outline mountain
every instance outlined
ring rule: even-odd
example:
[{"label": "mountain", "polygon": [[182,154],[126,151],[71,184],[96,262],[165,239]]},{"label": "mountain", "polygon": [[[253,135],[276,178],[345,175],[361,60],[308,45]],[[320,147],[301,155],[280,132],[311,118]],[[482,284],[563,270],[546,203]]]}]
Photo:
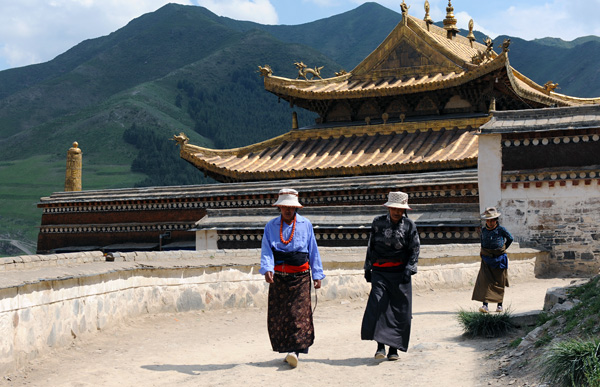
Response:
[{"label": "mountain", "polygon": [[[29,250],[34,251],[41,211],[36,207],[39,198],[63,189],[66,152],[75,140],[83,152],[83,188],[87,190],[153,185],[196,184],[208,182],[195,168],[180,159],[174,142],[168,140],[175,134],[184,131],[195,145],[222,148],[232,148],[265,140],[288,131],[291,127],[291,107],[264,90],[257,66],[270,65],[276,75],[294,78],[298,74],[293,62],[302,61],[310,66],[324,66],[323,77],[330,77],[341,69],[351,70],[380,44],[401,19],[401,15],[375,3],[366,3],[351,11],[307,24],[271,26],[221,17],[201,7],[170,4],[133,20],[124,27],[106,36],[84,41],[48,62],[0,72],[0,254],[10,255]],[[547,38],[529,41],[511,37],[510,55],[511,65],[541,85],[549,80],[559,83],[559,92],[582,97],[600,95],[600,82],[597,65],[600,54],[600,37],[583,37],[570,42]],[[297,110],[300,126],[312,125],[315,117],[313,113]],[[495,38],[495,46],[499,45],[504,37]],[[476,32],[479,42],[484,37]]]},{"label": "mountain", "polygon": [[550,80],[560,84],[556,92],[558,93],[585,98],[596,97],[600,96],[600,68],[598,64],[600,60],[600,38],[596,37],[579,38],[571,42],[565,42],[559,39],[548,38],[531,41],[501,35],[494,40],[500,42],[507,38],[511,39],[509,55],[510,62],[513,67],[536,82],[542,85]]}]

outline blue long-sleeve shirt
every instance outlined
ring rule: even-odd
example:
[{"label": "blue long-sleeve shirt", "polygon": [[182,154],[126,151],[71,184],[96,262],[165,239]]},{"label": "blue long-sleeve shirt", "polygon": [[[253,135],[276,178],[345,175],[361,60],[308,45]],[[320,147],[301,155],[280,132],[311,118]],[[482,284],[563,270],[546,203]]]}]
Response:
[{"label": "blue long-sleeve shirt", "polygon": [[[504,248],[507,249],[512,243],[514,239],[510,233],[502,226],[499,225],[492,230],[487,229],[484,225],[481,230],[481,247],[487,249],[492,250],[496,250]],[[493,256],[481,255],[481,257],[491,268],[508,269],[508,259],[506,253],[504,253],[498,256]]]},{"label": "blue long-sleeve shirt", "polygon": [[481,247],[488,249],[500,249],[503,247],[508,248],[512,243],[514,239],[510,233],[502,226],[498,225],[497,227],[492,230],[487,229],[484,225],[481,230]]},{"label": "blue long-sleeve shirt", "polygon": [[[309,263],[312,273],[313,280],[319,280],[325,278],[322,264],[312,224],[308,219],[296,213],[296,227],[294,235],[289,244],[284,244],[280,239],[280,235],[281,215],[269,221],[265,227],[261,247],[261,263],[260,274],[264,275],[266,272],[273,271],[275,266],[273,253],[272,249],[284,252],[303,252],[308,253],[308,257]],[[285,240],[289,239],[293,226],[283,222],[283,226],[282,233]]]}]

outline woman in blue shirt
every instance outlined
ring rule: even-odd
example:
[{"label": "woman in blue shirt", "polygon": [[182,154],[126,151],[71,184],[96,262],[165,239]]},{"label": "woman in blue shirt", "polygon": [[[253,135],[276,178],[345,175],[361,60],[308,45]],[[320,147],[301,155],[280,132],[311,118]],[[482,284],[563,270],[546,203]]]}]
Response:
[{"label": "woman in blue shirt", "polygon": [[268,306],[268,331],[273,350],[282,353],[287,353],[285,360],[291,367],[297,368],[299,353],[308,353],[308,348],[314,343],[314,330],[310,298],[311,286],[311,272],[315,290],[319,289],[325,276],[312,224],[308,219],[296,213],[302,206],[298,200],[298,191],[291,189],[281,189],[276,204],[282,214],[267,223],[262,240],[260,274],[264,275],[265,281],[269,283]]},{"label": "woman in blue shirt", "polygon": [[507,270],[508,266],[508,261],[506,253],[506,249],[511,245],[514,239],[510,233],[503,227],[499,225],[498,219],[500,214],[495,207],[488,207],[482,215],[482,219],[486,220],[486,225],[481,228],[481,250],[480,255],[482,259],[480,269],[473,292],[472,299],[484,303],[479,309],[480,313],[489,313],[488,303],[493,302],[497,303],[496,312],[503,312],[503,305],[504,289],[509,286]]}]

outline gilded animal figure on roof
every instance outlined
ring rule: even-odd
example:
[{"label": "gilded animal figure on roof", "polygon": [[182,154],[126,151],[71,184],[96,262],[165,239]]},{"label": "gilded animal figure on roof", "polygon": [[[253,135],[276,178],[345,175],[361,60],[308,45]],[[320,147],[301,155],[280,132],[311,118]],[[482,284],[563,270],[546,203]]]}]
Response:
[{"label": "gilded animal figure on roof", "polygon": [[551,81],[549,81],[544,84],[544,87],[547,93],[553,92],[556,88],[558,88],[559,83],[554,83]]},{"label": "gilded animal figure on roof", "polygon": [[298,77],[295,79],[300,79],[301,76],[302,77],[306,80],[310,79],[306,76],[309,74],[311,75],[310,81],[316,77],[320,79],[323,79],[320,75],[320,71],[325,67],[323,66],[319,67],[315,67],[314,69],[310,68],[302,62],[296,62],[294,63],[298,70]]},{"label": "gilded animal figure on roof", "polygon": [[511,43],[511,40],[507,38],[508,39],[504,39],[503,43],[499,46],[502,50],[502,52],[508,52],[509,50],[508,46],[509,47]]},{"label": "gilded animal figure on roof", "polygon": [[[407,14],[410,7],[410,6],[405,3],[404,0],[403,0],[401,4],[400,5],[401,11],[403,14]],[[428,1],[427,4],[426,2],[427,6],[428,6]]]},{"label": "gilded animal figure on roof", "polygon": [[268,65],[263,66],[265,67],[258,65],[260,76],[263,77],[271,76],[273,73],[273,72],[270,66]]},{"label": "gilded animal figure on roof", "polygon": [[176,141],[177,145],[183,146],[184,145],[188,143],[189,139],[182,131],[179,135],[174,135],[172,139],[172,140]]}]

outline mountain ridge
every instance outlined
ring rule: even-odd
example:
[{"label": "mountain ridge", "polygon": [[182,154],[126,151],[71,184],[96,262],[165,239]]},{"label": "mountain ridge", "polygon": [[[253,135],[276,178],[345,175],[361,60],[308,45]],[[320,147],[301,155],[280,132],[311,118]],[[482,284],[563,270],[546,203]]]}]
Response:
[{"label": "mountain ridge", "polygon": [[[84,41],[45,63],[0,71],[0,181],[0,235],[34,244],[41,213],[36,204],[39,198],[63,189],[65,154],[73,141],[78,141],[84,157],[83,189],[96,189],[151,185],[198,184],[207,182],[200,172],[179,158],[175,143],[168,140],[175,134],[184,131],[195,145],[219,148],[233,148],[264,140],[291,130],[291,111],[297,111],[300,126],[312,125],[315,117],[313,113],[291,108],[264,89],[257,66],[269,64],[276,75],[295,78],[298,72],[293,63],[300,60],[311,66],[324,66],[323,75],[329,77],[342,68],[350,71],[376,48],[401,20],[401,15],[376,3],[366,3],[353,10],[332,17],[294,26],[265,25],[218,16],[203,7],[168,4],[154,12],[143,15],[108,35]],[[580,97],[600,96],[600,75],[596,64],[600,59],[600,37],[582,37],[570,42],[550,38],[528,41],[504,35],[493,40],[496,46],[505,38],[511,38],[510,63],[524,75],[541,84],[549,80],[559,83],[559,92]],[[484,35],[476,31],[479,42]]]}]

